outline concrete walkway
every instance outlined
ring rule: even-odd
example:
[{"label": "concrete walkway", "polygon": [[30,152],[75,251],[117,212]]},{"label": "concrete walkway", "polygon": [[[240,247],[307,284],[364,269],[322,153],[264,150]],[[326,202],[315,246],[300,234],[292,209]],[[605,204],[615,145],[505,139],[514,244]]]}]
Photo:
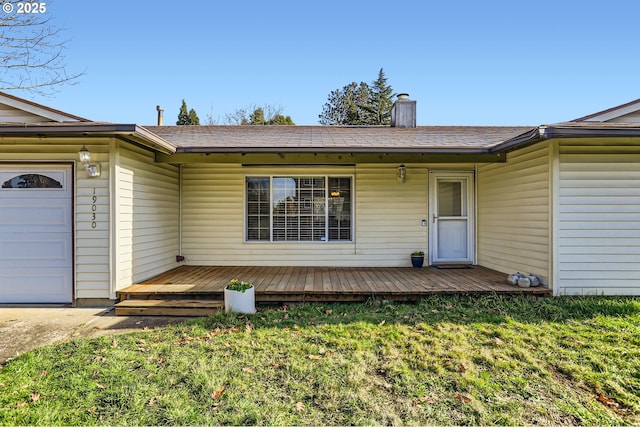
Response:
[{"label": "concrete walkway", "polygon": [[162,317],[114,316],[112,308],[76,308],[57,306],[12,306],[0,305],[0,366],[20,354],[38,347],[77,337],[93,337],[155,328],[179,323],[188,319],[181,317]]}]

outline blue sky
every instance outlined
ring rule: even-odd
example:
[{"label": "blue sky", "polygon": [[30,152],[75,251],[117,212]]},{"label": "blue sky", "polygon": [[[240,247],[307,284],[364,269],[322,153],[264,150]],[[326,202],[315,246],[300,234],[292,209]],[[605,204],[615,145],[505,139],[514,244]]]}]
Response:
[{"label": "blue sky", "polygon": [[397,0],[199,1],[54,0],[46,5],[55,25],[65,28],[67,65],[70,72],[87,71],[75,86],[66,86],[49,98],[15,91],[10,93],[91,119],[121,123],[156,124],[156,104],[164,109],[165,124],[174,124],[183,97],[204,123],[209,115],[221,124],[226,115],[246,106],[267,104],[279,107],[299,125],[315,125],[330,92],[353,81],[373,82],[382,67],[394,92],[406,92],[417,101],[417,125],[534,125],[568,120],[640,98],[640,34],[638,24],[640,2],[632,0],[439,1]]}]

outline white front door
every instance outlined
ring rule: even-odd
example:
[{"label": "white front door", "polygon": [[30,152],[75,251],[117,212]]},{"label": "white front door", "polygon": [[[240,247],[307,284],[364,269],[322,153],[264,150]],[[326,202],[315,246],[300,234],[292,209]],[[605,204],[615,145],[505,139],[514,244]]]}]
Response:
[{"label": "white front door", "polygon": [[72,303],[73,293],[72,242],[72,187],[71,170],[69,166],[46,165],[0,166],[0,303]]},{"label": "white front door", "polygon": [[474,177],[473,172],[445,172],[431,171],[429,175],[430,246],[429,255],[430,264],[472,264],[474,260],[474,250],[475,246],[474,233],[474,196]]}]

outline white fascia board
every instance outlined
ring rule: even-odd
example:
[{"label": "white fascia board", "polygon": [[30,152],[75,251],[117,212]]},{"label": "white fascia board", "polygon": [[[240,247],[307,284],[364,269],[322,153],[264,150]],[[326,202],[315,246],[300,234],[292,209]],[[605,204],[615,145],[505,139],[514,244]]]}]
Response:
[{"label": "white fascia board", "polygon": [[7,97],[0,94],[0,103],[16,109],[30,113],[43,118],[49,121],[62,122],[79,122],[78,118],[72,115],[68,115],[45,108],[39,107],[30,103],[20,101],[20,100]]},{"label": "white fascia board", "polygon": [[630,114],[640,110],[640,101],[613,110],[599,114],[583,121],[587,122],[606,122],[610,120]]}]

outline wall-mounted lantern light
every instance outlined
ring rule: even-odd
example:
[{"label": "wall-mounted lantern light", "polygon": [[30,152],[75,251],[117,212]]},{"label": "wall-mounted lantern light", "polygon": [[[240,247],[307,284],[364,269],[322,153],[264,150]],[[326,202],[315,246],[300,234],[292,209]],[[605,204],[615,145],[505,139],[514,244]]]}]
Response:
[{"label": "wall-mounted lantern light", "polygon": [[404,164],[401,164],[397,169],[397,179],[398,183],[405,183],[406,179],[406,168]]},{"label": "wall-mounted lantern light", "polygon": [[84,144],[78,153],[80,161],[83,165],[89,177],[94,178],[99,177],[101,173],[100,163],[95,162],[91,162],[91,153]]}]

